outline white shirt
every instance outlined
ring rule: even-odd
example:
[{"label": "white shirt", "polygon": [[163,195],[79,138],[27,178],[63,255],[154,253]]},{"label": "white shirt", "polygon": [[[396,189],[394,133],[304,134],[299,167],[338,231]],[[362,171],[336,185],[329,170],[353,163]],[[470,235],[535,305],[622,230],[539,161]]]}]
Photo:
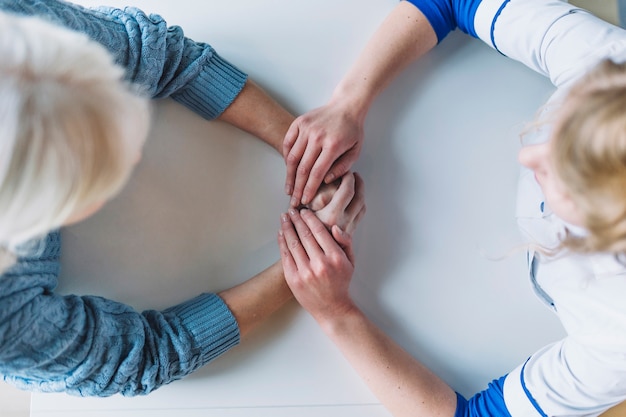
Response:
[{"label": "white shirt", "polygon": [[[626,400],[626,267],[609,254],[582,255],[570,254],[552,259],[544,255],[530,251],[529,256],[530,278],[536,293],[557,314],[568,334],[566,338],[540,350],[507,376],[504,386],[505,403],[513,417],[542,416],[596,416],[612,406]],[[570,85],[606,57],[620,63],[626,61],[626,31],[603,21],[580,9],[559,0],[484,0],[476,10],[475,29],[480,38],[505,55],[550,78],[558,89],[549,102],[556,103]],[[523,168],[519,183],[517,217],[520,228],[529,241],[547,247],[555,247],[567,227],[573,233],[585,233],[566,224],[551,212],[531,171]],[[536,140],[548,140],[545,136]]]}]

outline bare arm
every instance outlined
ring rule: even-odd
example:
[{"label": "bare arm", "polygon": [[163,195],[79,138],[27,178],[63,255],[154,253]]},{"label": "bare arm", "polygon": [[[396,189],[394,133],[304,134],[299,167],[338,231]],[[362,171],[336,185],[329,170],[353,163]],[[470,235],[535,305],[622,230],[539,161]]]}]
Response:
[{"label": "bare arm", "polygon": [[399,3],[387,17],[370,40],[352,67],[338,85],[328,103],[297,118],[287,132],[282,151],[287,164],[285,192],[292,196],[291,206],[308,203],[322,182],[331,182],[348,171],[359,155],[362,145],[364,120],[375,97],[409,64],[423,55],[437,44],[437,37],[431,25],[421,12],[413,5],[404,1]]},{"label": "bare arm", "polygon": [[312,315],[327,335],[338,347],[374,393],[395,417],[414,416],[454,416],[456,408],[456,393],[418,361],[412,357],[371,322],[365,316],[351,300],[348,290],[354,267],[354,259],[349,236],[336,227],[332,228],[332,236],[318,219],[308,210],[299,211],[291,210],[289,216],[283,215],[281,228],[278,238],[283,266],[287,282],[299,303]]},{"label": "bare arm", "polygon": [[265,270],[241,284],[221,292],[218,294],[226,304],[237,321],[242,338],[254,328],[268,318],[292,298],[292,294],[284,279],[284,275],[280,262],[276,262]]},{"label": "bare arm", "polygon": [[373,101],[394,78],[408,65],[422,56],[437,44],[437,38],[433,29],[420,10],[410,3],[401,1],[392,11],[377,30],[348,72],[337,86],[331,98],[330,103],[342,106],[345,113],[350,114],[358,120],[364,120]]},{"label": "bare arm", "polygon": [[[292,298],[292,294],[285,280],[282,266],[280,260],[267,269],[243,283],[217,294],[223,299],[238,323],[240,334],[243,336],[265,320]],[[334,186],[327,186],[318,193],[311,205],[315,214],[326,227],[337,225],[351,233],[356,227],[366,210],[365,205],[362,179],[356,174],[348,173]]]},{"label": "bare arm", "polygon": [[410,355],[376,326],[359,310],[359,309],[355,308],[338,317],[317,320],[327,335],[339,348],[376,396],[391,412],[394,417],[408,416],[453,416],[456,409],[456,395],[454,391],[422,364]]},{"label": "bare arm", "polygon": [[283,142],[285,133],[294,119],[294,117],[252,81],[248,79],[244,87],[231,105],[217,118],[254,135],[270,145],[282,154]]}]

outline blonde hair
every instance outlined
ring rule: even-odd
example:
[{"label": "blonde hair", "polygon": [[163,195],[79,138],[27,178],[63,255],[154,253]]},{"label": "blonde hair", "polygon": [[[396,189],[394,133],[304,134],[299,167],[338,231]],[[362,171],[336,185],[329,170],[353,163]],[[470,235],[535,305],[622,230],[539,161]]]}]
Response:
[{"label": "blonde hair", "polygon": [[32,17],[19,17],[0,13],[0,143],[0,265],[6,265],[12,253],[26,242],[43,236],[50,231],[61,226],[74,214],[114,196],[126,182],[149,129],[149,102],[123,80],[123,70],[115,65],[109,53],[100,45],[79,34]]},{"label": "blonde hair", "polygon": [[551,155],[557,176],[564,183],[570,197],[582,214],[583,225],[590,232],[582,236],[566,234],[559,247],[577,252],[607,252],[622,256],[626,253],[626,65],[605,60],[574,86],[568,93],[557,113],[551,141]]}]

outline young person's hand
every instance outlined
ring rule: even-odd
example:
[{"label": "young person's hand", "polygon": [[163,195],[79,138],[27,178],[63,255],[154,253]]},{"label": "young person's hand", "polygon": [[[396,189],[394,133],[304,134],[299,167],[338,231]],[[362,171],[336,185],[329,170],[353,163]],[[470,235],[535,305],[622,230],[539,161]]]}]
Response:
[{"label": "young person's hand", "polygon": [[354,259],[351,237],[335,224],[330,230],[308,209],[298,210],[290,209],[289,214],[281,215],[281,227],[278,237],[282,265],[286,281],[296,299],[320,324],[325,323],[356,308],[349,295],[349,285],[354,269]]},{"label": "young person's hand", "polygon": [[286,134],[283,144],[283,155],[285,159],[287,170],[285,189],[286,194],[291,195],[291,206],[296,207],[301,204],[309,204],[322,183],[331,183],[348,172],[360,154],[363,140],[363,118],[352,114],[349,108],[344,108],[339,105],[329,104],[306,113],[295,119]]}]

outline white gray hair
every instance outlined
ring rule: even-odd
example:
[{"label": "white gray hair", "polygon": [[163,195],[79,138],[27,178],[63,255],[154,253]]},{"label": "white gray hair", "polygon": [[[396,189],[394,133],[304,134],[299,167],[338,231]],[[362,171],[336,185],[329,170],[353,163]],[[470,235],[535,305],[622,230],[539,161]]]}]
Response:
[{"label": "white gray hair", "polygon": [[123,80],[124,70],[116,65],[106,49],[86,36],[33,17],[21,17],[0,13],[0,132],[0,245],[4,248],[0,253],[10,254],[12,250],[61,226],[74,214],[96,203],[108,200],[118,192],[126,182],[147,135],[150,123],[149,102]]}]

